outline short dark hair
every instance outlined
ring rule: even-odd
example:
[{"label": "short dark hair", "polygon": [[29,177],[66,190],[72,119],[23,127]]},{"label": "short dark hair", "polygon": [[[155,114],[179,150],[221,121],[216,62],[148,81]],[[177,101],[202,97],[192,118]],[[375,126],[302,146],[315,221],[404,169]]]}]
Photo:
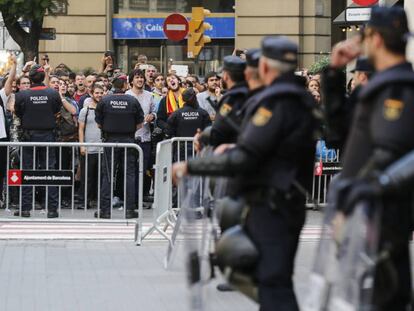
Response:
[{"label": "short dark hair", "polygon": [[107,74],[105,73],[99,73],[97,76],[97,78],[103,78],[108,79],[109,78]]},{"label": "short dark hair", "polygon": [[400,55],[405,55],[406,51],[407,41],[405,34],[400,33],[396,33],[395,29],[383,27],[368,27],[370,28],[375,32],[376,32],[383,38],[386,49],[393,53]]},{"label": "short dark hair", "polygon": [[100,89],[104,91],[104,86],[103,86],[99,83],[94,83],[92,87],[92,94],[95,90],[96,89]]},{"label": "short dark hair", "polygon": [[130,85],[132,85],[132,82],[135,76],[139,76],[143,78],[144,78],[144,82],[146,80],[145,75],[145,71],[140,69],[135,69],[131,71],[128,78],[129,80]]},{"label": "short dark hair", "polygon": [[245,80],[245,76],[243,71],[226,71],[229,75],[231,80],[236,83],[244,82]]},{"label": "short dark hair", "polygon": [[115,78],[112,83],[113,87],[117,90],[121,90],[124,86],[124,85],[126,82],[126,80],[122,79]]},{"label": "short dark hair", "polygon": [[205,80],[206,84],[207,82],[210,78],[214,77],[218,78],[218,76],[216,72],[212,71],[210,72],[208,72],[205,76],[204,82]]},{"label": "short dark hair", "polygon": [[36,72],[36,73],[29,76],[30,79],[32,83],[38,84],[43,82],[45,78],[45,72],[43,71],[41,72]]}]

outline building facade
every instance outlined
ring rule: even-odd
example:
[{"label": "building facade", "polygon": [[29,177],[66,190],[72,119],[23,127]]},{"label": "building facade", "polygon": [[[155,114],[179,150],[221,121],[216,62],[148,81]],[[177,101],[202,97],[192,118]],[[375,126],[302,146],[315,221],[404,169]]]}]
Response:
[{"label": "building facade", "polygon": [[253,47],[259,47],[261,39],[265,36],[270,35],[283,35],[288,37],[300,45],[300,67],[308,67],[324,55],[328,55],[331,49],[331,2],[335,2],[328,0],[262,0],[258,1],[244,0],[236,0],[236,47],[241,49]]},{"label": "building facade", "polygon": [[[189,72],[203,75],[209,71],[218,69],[224,56],[232,53],[234,49],[235,28],[234,5],[234,0],[206,0],[202,1],[192,0],[115,0],[113,20],[113,33],[114,44],[119,66],[125,70],[133,68],[137,61],[138,54],[147,55],[148,63],[155,65],[162,72],[166,72],[171,64],[187,66]],[[186,40],[175,42],[168,40],[163,33],[163,21],[170,13],[181,13],[189,19],[191,15],[191,8],[195,6],[202,6],[209,10],[213,13],[205,20],[213,26],[212,30],[206,32],[213,40],[202,50],[197,65],[193,59],[187,59],[187,44]]]},{"label": "building facade", "polygon": [[39,47],[39,55],[48,54],[52,66],[56,66],[62,62],[74,71],[91,67],[98,71],[101,66],[100,62],[105,51],[112,49],[111,23],[112,21],[112,0],[68,0],[68,6],[64,5],[56,12],[57,16],[45,16],[43,28],[56,28],[56,40],[41,40]]}]

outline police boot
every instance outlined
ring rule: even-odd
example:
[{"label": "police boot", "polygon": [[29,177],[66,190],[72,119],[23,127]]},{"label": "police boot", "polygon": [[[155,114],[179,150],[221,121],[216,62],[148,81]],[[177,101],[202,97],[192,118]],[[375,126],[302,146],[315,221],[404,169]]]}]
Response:
[{"label": "police boot", "polygon": [[137,211],[133,210],[127,210],[126,213],[126,219],[138,218],[139,214]]},{"label": "police boot", "polygon": [[31,217],[30,211],[22,210],[20,215],[20,211],[19,210],[15,212],[14,215],[14,216],[21,217],[19,216],[23,217],[27,217],[25,218]]},{"label": "police boot", "polygon": [[47,214],[47,218],[57,218],[59,217],[59,213],[55,210],[49,210]]},{"label": "police boot", "polygon": [[97,218],[99,217],[101,219],[110,219],[111,217],[110,212],[108,211],[100,210],[99,215],[97,210],[94,214],[94,217]]}]

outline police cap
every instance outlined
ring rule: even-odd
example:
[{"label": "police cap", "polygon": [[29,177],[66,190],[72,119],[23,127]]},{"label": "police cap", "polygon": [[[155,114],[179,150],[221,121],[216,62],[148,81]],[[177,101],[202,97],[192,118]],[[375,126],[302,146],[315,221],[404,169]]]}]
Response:
[{"label": "police cap", "polygon": [[356,62],[355,68],[349,72],[354,73],[357,71],[362,72],[372,73],[374,70],[373,66],[369,63],[368,58],[364,57],[359,57]]},{"label": "police cap", "polygon": [[293,65],[297,64],[298,58],[298,46],[293,42],[287,38],[282,36],[271,36],[265,37],[262,41],[262,55],[270,59],[277,60],[286,63],[293,64]]},{"label": "police cap", "polygon": [[370,19],[367,24],[368,27],[381,28],[387,28],[399,34],[408,34],[409,32],[407,17],[405,11],[402,7],[398,6],[387,7],[387,6],[376,6],[372,8],[371,15]]},{"label": "police cap", "polygon": [[236,72],[243,72],[246,66],[246,61],[237,56],[229,55],[230,56],[225,56],[224,59],[223,71]]},{"label": "police cap", "polygon": [[246,55],[246,64],[247,66],[257,68],[261,54],[261,50],[257,48],[255,49],[251,49],[247,50]]}]

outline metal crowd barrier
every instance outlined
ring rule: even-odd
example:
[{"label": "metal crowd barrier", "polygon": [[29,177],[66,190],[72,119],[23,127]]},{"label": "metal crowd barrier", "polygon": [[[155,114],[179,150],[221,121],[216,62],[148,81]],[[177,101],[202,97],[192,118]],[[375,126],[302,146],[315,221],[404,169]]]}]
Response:
[{"label": "metal crowd barrier", "polygon": [[[0,142],[0,147],[7,147],[7,181],[5,195],[5,207],[6,215],[0,218],[0,222],[53,222],[76,223],[131,223],[135,225],[135,243],[141,246],[142,236],[142,228],[143,208],[142,204],[143,186],[143,151],[137,144],[127,143],[84,143],[12,142]],[[97,165],[97,196],[96,200],[97,208],[88,210],[87,201],[89,192],[88,185],[88,171],[91,155],[86,152],[84,162],[85,180],[84,184],[83,209],[82,215],[75,217],[75,177],[79,167],[75,155],[80,147],[93,148],[98,148]],[[127,177],[127,159],[131,152],[137,152],[137,169],[138,181],[134,187],[137,196],[136,200],[139,213],[138,219],[126,219]],[[110,219],[100,219],[103,160],[107,162],[105,168],[111,170],[105,173],[110,176]],[[21,216],[22,208],[22,187],[32,187],[31,218],[26,218],[7,216],[12,205],[17,206]],[[45,218],[48,211],[49,187],[58,187],[58,205],[57,210],[59,218]],[[123,191],[124,201],[122,209],[117,210],[113,203],[114,193],[114,185]],[[69,188],[71,206],[62,207],[62,192]],[[24,155],[32,157],[33,167],[29,169],[23,166]],[[54,168],[48,162],[53,160],[50,156],[53,151],[55,154],[56,164]],[[107,157],[110,152],[110,160],[118,156],[117,161],[108,161]],[[63,161],[62,157],[67,157],[69,152],[69,163]],[[42,197],[40,205],[36,203],[36,197]],[[120,177],[123,172],[123,179],[116,181],[115,176]],[[93,214],[96,210],[98,214],[96,219]],[[124,188],[118,186],[120,181]]]},{"label": "metal crowd barrier", "polygon": [[154,197],[152,221],[151,227],[143,233],[142,238],[143,239],[156,231],[171,243],[171,238],[165,231],[170,227],[174,228],[177,218],[177,213],[180,208],[179,204],[180,200],[180,192],[178,187],[174,187],[172,183],[171,172],[171,167],[174,162],[183,161],[195,156],[195,151],[193,147],[193,138],[176,137],[172,139],[161,141],[157,146],[155,166],[154,191]]},{"label": "metal crowd barrier", "polygon": [[327,202],[327,195],[329,187],[330,182],[337,174],[341,172],[342,166],[340,160],[340,151],[339,149],[335,151],[334,156],[329,156],[328,152],[324,157],[321,156],[316,160],[314,169],[312,187],[312,191],[308,197],[306,202],[307,207],[312,209],[317,210],[322,207],[325,207]]}]

